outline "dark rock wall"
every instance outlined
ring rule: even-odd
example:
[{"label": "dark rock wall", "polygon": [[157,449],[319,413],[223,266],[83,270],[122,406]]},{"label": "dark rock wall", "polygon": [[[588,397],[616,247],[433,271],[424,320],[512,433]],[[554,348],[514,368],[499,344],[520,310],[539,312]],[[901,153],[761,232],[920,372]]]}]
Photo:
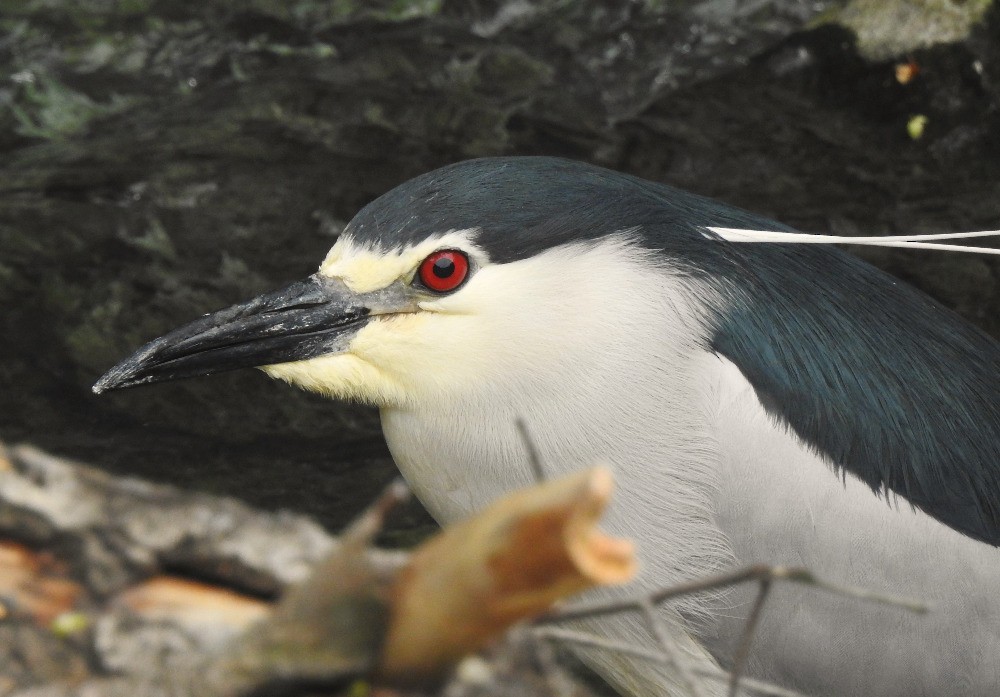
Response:
[{"label": "dark rock wall", "polygon": [[[331,403],[272,383],[257,372],[233,374],[94,397],[88,387],[108,367],[148,339],[195,316],[312,272],[354,210],[398,182],[449,161],[491,153],[555,154],[588,160],[727,200],[813,232],[868,234],[1000,228],[1000,12],[992,8],[969,37],[875,63],[859,56],[852,33],[835,22],[840,3],[788,1],[582,2],[347,2],[91,0],[64,3],[0,1],[0,435],[132,473],[241,496],[264,505],[298,507],[336,524],[357,510],[393,473],[373,411]],[[998,263],[986,257],[878,252],[864,254],[1000,336]],[[896,76],[901,63],[916,70],[904,85]]]}]

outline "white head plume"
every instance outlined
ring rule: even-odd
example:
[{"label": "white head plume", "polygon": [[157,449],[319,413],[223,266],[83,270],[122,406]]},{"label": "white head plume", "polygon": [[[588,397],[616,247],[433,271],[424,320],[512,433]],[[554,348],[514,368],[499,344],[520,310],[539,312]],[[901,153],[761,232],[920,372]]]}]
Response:
[{"label": "white head plume", "polygon": [[745,243],[784,243],[807,244],[846,244],[962,252],[983,254],[1000,255],[1000,248],[978,247],[953,244],[942,244],[935,241],[1000,236],[1000,230],[954,233],[889,236],[859,237],[790,232],[714,227],[705,228],[730,242]]}]

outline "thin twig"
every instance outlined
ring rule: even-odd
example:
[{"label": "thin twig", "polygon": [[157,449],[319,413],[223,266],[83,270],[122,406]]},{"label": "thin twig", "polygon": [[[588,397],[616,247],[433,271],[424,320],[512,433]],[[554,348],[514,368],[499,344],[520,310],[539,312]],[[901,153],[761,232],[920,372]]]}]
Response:
[{"label": "thin twig", "polygon": [[530,640],[550,694],[556,697],[573,697],[576,693],[573,682],[568,676],[566,670],[560,665],[553,642],[547,641],[540,641],[541,637],[536,636],[534,632],[529,631],[527,635]]},{"label": "thin twig", "polygon": [[[755,565],[746,568],[696,581],[677,585],[631,599],[607,601],[557,611],[536,620],[536,626],[597,617],[621,612],[638,610],[655,620],[655,613],[650,614],[648,609],[675,597],[718,589],[751,581],[760,582],[760,591],[748,618],[743,637],[735,655],[732,673],[721,673],[729,685],[729,697],[735,697],[741,684],[761,693],[761,686],[768,686],[767,694],[797,694],[792,692],[780,692],[781,688],[773,688],[741,675],[748,659],[753,635],[774,581],[787,581],[815,587],[830,593],[856,599],[886,604],[917,613],[928,612],[927,605],[914,600],[877,593],[864,589],[837,585],[818,579],[806,569],[794,567]],[[659,655],[659,662],[664,662],[678,670],[682,679],[689,680],[670,652]],[[619,644],[607,647],[637,656],[634,650],[625,651]],[[702,669],[695,667],[692,672],[701,675]],[[642,649],[644,659],[651,655]],[[654,635],[658,635],[659,630],[654,628]]]},{"label": "thin twig", "polygon": [[683,650],[676,645],[658,613],[655,605],[651,602],[647,601],[640,606],[651,632],[660,645],[663,655],[667,657],[679,676],[686,684],[688,691],[695,697],[703,697],[701,683],[695,676],[694,668],[683,654]]},{"label": "thin twig", "polygon": [[[764,695],[771,695],[775,697],[808,697],[802,693],[770,683],[745,676],[741,678],[741,686],[746,689]],[[722,681],[728,680],[729,676],[725,671],[721,670],[699,669],[695,671],[702,677]]]},{"label": "thin twig", "polygon": [[730,671],[729,692],[729,697],[737,697],[740,683],[741,676],[746,666],[755,632],[770,592],[773,586],[772,578],[762,578],[759,582],[758,593],[746,622],[741,640],[733,659],[732,667]]},{"label": "thin twig", "polygon": [[623,643],[579,631],[549,626],[533,629],[534,634],[541,639],[566,642],[616,652],[660,664],[669,664],[669,660],[662,652]]},{"label": "thin twig", "polygon": [[[581,632],[555,627],[546,627],[534,629],[535,635],[542,639],[569,643],[606,650],[663,665],[671,665],[670,660],[661,653],[640,647],[618,642]],[[801,693],[754,679],[745,677],[740,680],[743,687],[759,694],[771,697],[807,697]],[[697,676],[722,681],[730,681],[730,674],[720,669],[700,667],[693,667],[693,671]]]},{"label": "thin twig", "polygon": [[519,417],[515,420],[515,425],[519,432],[527,455],[529,466],[531,467],[534,477],[536,483],[540,484],[547,480],[538,451],[528,431],[526,423],[523,418]]},{"label": "thin twig", "polygon": [[926,614],[931,610],[931,606],[919,600],[881,593],[862,588],[836,585],[821,579],[812,577],[807,583],[828,592],[846,597],[898,607],[919,614]]},{"label": "thin twig", "polygon": [[794,567],[755,565],[746,568],[696,581],[675,585],[658,591],[629,599],[598,602],[560,610],[539,618],[536,623],[543,624],[588,618],[641,609],[642,603],[648,601],[656,605],[676,597],[718,589],[754,580],[769,579],[773,581],[787,581],[815,587],[837,595],[894,606],[916,613],[926,613],[929,606],[918,601],[847,586],[842,586],[818,579],[806,569]]},{"label": "thin twig", "polygon": [[369,506],[350,523],[342,534],[341,539],[344,544],[357,544],[363,547],[370,545],[374,539],[383,528],[385,520],[389,513],[409,498],[409,489],[403,480],[397,478],[390,483]]}]

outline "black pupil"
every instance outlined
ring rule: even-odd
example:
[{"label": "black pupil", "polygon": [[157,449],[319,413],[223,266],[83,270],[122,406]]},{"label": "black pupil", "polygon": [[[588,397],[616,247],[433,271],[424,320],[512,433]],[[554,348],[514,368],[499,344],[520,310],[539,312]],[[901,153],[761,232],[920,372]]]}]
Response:
[{"label": "black pupil", "polygon": [[450,257],[442,257],[435,260],[433,267],[433,274],[440,279],[446,279],[453,275],[455,271],[455,263]]}]

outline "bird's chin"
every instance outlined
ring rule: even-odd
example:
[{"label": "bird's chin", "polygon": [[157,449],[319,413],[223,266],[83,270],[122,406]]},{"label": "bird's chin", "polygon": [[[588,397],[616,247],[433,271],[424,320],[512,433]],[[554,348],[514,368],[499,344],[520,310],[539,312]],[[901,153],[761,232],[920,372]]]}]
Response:
[{"label": "bird's chin", "polygon": [[298,361],[269,365],[260,367],[269,377],[279,379],[308,391],[318,393],[328,397],[367,404],[378,407],[399,406],[407,401],[405,393],[401,387],[382,371],[375,366],[352,353],[336,353]]}]

